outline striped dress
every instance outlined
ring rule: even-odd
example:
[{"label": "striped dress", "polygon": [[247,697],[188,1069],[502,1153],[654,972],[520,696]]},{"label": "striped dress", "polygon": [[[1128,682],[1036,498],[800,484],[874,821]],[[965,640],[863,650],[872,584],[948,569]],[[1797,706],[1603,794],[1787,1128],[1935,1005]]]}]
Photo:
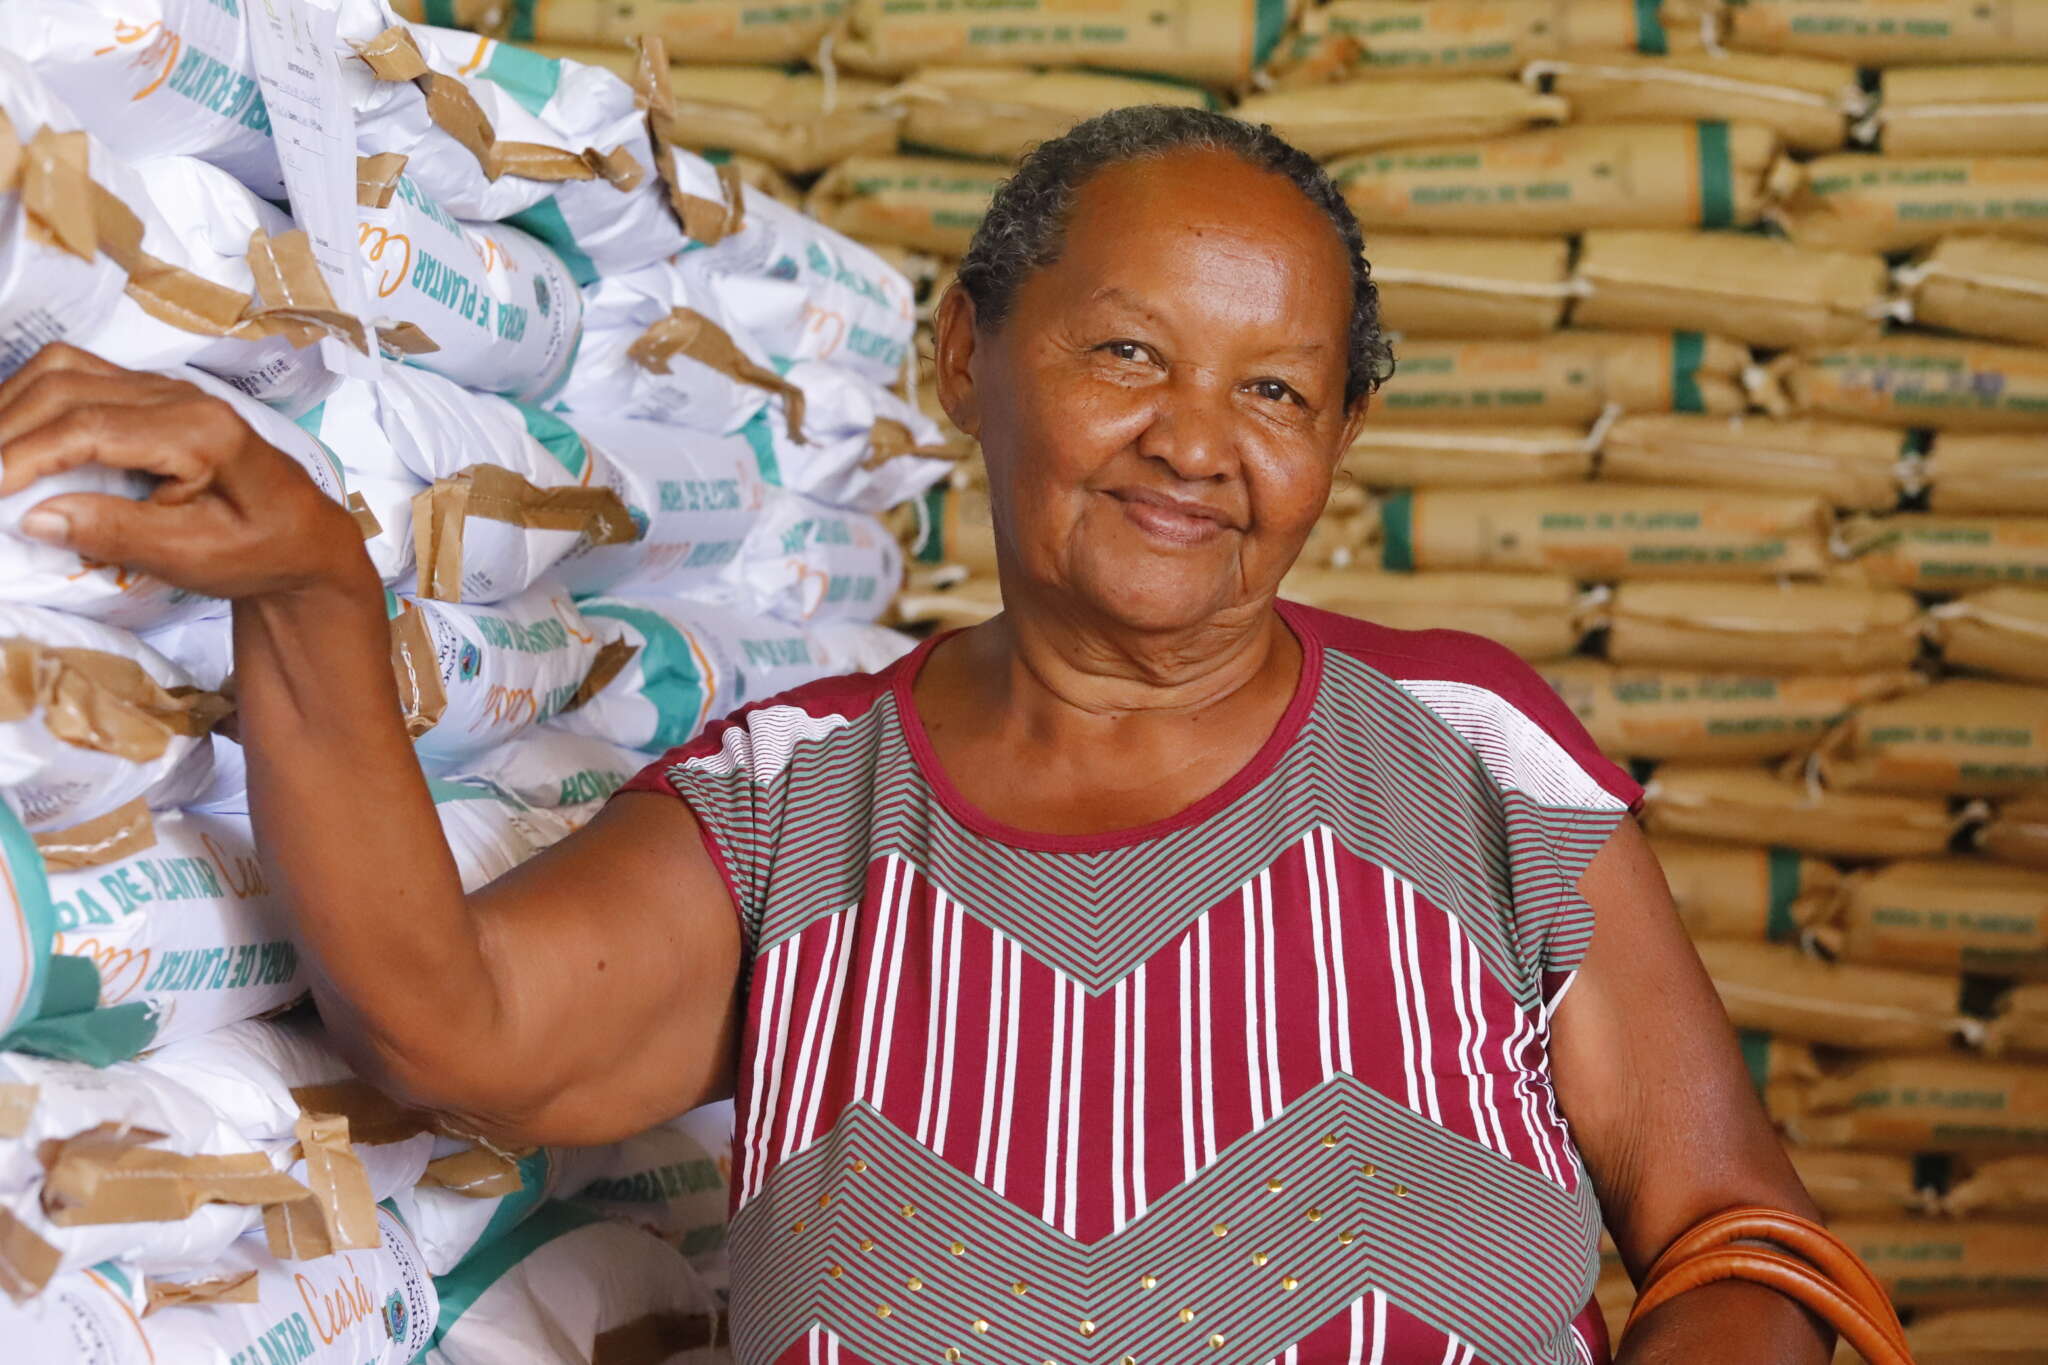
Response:
[{"label": "striped dress", "polygon": [[1497,645],[1458,632],[1402,632],[1283,603],[1305,657],[1297,692],[1268,742],[1229,783],[1172,819],[1098,836],[1047,836],[1006,826],[968,804],[943,773],[912,703],[911,683],[931,642],[881,674],[827,680],[742,711],[645,771],[627,789],[672,793],[691,805],[743,922],[745,1016],[736,1103],[731,1328],[741,1365],[1040,1365],[1597,1364],[1608,1350],[1592,1306],[1600,1213],[1548,1078],[1548,1022],[1588,945],[1592,916],[1575,883],[1640,794],[1529,669]]}]

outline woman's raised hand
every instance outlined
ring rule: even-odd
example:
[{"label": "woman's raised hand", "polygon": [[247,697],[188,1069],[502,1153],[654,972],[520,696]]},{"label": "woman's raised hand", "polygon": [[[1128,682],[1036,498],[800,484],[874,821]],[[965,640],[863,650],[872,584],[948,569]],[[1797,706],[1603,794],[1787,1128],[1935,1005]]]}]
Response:
[{"label": "woman's raised hand", "polygon": [[193,593],[232,599],[277,594],[352,575],[366,565],[360,531],[346,510],[323,493],[293,459],[260,438],[229,403],[191,384],[152,373],[127,370],[67,344],[49,344],[0,386],[0,497],[19,494],[43,479],[93,463],[157,477],[149,497],[139,500],[108,493],[63,492],[34,505],[20,520],[21,534],[76,551],[89,560],[131,568]]}]

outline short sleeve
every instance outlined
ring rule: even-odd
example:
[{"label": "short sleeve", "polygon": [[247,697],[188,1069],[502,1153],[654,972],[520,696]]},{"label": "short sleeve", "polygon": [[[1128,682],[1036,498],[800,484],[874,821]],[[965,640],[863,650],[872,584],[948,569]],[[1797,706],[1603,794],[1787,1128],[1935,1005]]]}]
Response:
[{"label": "short sleeve", "polygon": [[744,718],[718,722],[689,744],[669,750],[613,793],[646,792],[682,799],[696,820],[705,849],[723,879],[741,921],[744,959],[753,957],[765,895],[761,871],[768,861],[758,854],[772,831],[772,822],[765,818],[762,787],[750,780],[744,759],[749,748]]}]

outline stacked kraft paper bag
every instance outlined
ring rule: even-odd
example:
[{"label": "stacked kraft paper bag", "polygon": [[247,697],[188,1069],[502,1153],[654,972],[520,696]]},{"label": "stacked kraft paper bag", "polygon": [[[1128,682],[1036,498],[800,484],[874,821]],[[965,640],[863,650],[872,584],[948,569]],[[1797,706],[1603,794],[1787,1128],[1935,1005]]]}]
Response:
[{"label": "stacked kraft paper bag", "polygon": [[[387,588],[393,676],[465,888],[480,887],[576,828],[631,774],[733,708],[818,677],[885,666],[912,642],[878,623],[899,591],[905,556],[881,517],[950,472],[944,435],[914,404],[915,291],[900,270],[677,137],[669,65],[655,43],[629,76],[405,18],[378,0],[9,0],[0,6],[0,377],[56,339],[211,392],[351,509]],[[723,1362],[731,1105],[714,1105],[605,1148],[509,1150],[394,1102],[351,1075],[306,999],[308,972],[250,829],[227,605],[18,537],[20,514],[52,492],[81,488],[146,495],[148,480],[88,467],[0,501],[0,1359],[23,1365],[357,1365]]]},{"label": "stacked kraft paper bag", "polygon": [[[972,443],[936,418],[921,328],[997,184],[1023,149],[1106,107],[1162,102],[1236,109],[1325,160],[1362,219],[1399,361],[1287,594],[1391,625],[1477,630],[1536,662],[1608,750],[1650,780],[1645,821],[1796,1165],[1838,1232],[1879,1271],[1927,1365],[2048,1363],[2048,4],[2038,0],[1090,0],[398,0],[5,0],[0,23],[0,374],[53,337],[213,388],[356,512],[391,593],[394,668],[450,841],[474,887],[569,829],[645,758],[755,696],[894,657],[911,630],[972,623],[999,609],[986,481]],[[381,1101],[326,1046],[247,828],[221,607],[5,536],[24,506],[0,504],[0,791],[13,933],[0,956],[0,1337],[32,1360],[645,1362],[723,1359],[724,1113],[709,1109],[610,1149],[505,1152]],[[323,89],[289,91],[260,15],[304,15]],[[311,173],[283,106],[318,108],[347,172]],[[1611,1255],[1598,1292],[1617,1326],[1633,1292]]]}]

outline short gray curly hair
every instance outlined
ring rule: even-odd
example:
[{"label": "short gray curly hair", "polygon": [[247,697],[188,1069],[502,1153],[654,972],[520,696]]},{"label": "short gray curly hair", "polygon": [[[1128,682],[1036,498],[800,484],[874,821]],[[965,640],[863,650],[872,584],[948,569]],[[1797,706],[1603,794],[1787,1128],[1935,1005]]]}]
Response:
[{"label": "short gray curly hair", "polygon": [[1348,410],[1372,393],[1393,372],[1393,355],[1379,325],[1378,293],[1365,258],[1362,230],[1340,191],[1317,162],[1270,130],[1207,109],[1159,105],[1118,108],[1088,119],[1061,136],[1035,146],[997,191],[957,270],[957,282],[972,300],[978,325],[994,328],[1004,320],[1022,283],[1031,273],[1058,260],[1074,195],[1094,175],[1112,166],[1188,148],[1232,153],[1255,168],[1284,176],[1326,216],[1344,244],[1353,282],[1344,404]]}]

